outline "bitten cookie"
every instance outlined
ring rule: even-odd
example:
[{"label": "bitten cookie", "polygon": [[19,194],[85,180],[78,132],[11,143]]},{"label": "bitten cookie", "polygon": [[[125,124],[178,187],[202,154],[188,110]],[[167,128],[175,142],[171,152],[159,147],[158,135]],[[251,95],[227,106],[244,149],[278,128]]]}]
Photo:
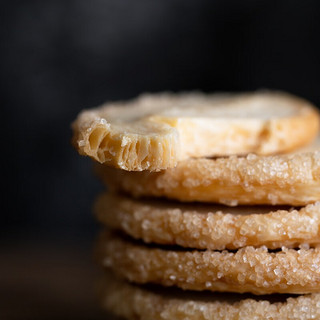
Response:
[{"label": "bitten cookie", "polygon": [[193,157],[224,156],[234,154],[243,154],[254,153],[263,155],[289,151],[309,143],[316,136],[319,126],[319,119],[318,112],[309,102],[285,93],[268,91],[244,94],[224,95],[220,94],[186,93],[175,94],[171,93],[154,94],[144,95],[131,101],[106,104],[98,108],[82,111],[73,124],[73,142],[80,154],[87,155],[99,162],[111,166],[130,171],[140,171],[144,170],[157,171],[175,166],[177,162]]}]

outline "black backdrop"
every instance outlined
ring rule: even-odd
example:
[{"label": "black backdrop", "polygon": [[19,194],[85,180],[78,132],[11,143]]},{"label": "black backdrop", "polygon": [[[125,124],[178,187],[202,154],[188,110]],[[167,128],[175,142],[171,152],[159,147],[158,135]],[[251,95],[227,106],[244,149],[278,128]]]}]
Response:
[{"label": "black backdrop", "polygon": [[40,237],[86,239],[92,238],[97,227],[91,215],[91,205],[95,195],[103,188],[91,173],[91,161],[77,155],[70,145],[71,132],[70,123],[81,109],[95,106],[107,100],[131,98],[144,91],[181,90],[198,89],[206,91],[238,91],[271,88],[285,90],[304,97],[320,106],[320,40],[320,1],[199,0],[195,1],[181,0],[29,0],[18,1],[1,1],[1,40],[0,63],[2,119],[2,174],[5,193],[2,198],[1,236],[7,238]]}]

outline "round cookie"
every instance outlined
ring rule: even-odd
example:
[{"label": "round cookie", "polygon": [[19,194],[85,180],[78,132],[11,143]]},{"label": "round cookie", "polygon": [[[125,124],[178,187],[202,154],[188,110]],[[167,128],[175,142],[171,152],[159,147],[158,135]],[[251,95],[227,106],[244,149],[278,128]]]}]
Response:
[{"label": "round cookie", "polygon": [[102,235],[98,244],[97,253],[102,265],[111,269],[117,274],[131,281],[138,283],[155,283],[167,286],[177,286],[184,289],[193,290],[206,290],[226,292],[249,292],[257,295],[275,293],[313,293],[320,291],[320,248],[295,250],[283,248],[280,252],[268,252],[267,248],[263,247],[256,249],[249,247],[242,248],[235,252],[221,251],[189,251],[175,248],[167,249],[151,247],[128,240],[106,231]]},{"label": "round cookie", "polygon": [[275,302],[271,299],[265,298],[258,300],[237,295],[229,296],[219,294],[207,293],[201,293],[193,294],[189,292],[174,292],[174,294],[169,290],[156,290],[148,288],[139,287],[116,279],[110,275],[101,285],[101,303],[104,308],[118,316],[128,320],[186,320],[244,320],[265,319],[288,320],[308,320],[320,318],[320,294],[315,294],[292,297]]},{"label": "round cookie", "polygon": [[81,154],[89,156],[101,163],[130,171],[137,171],[146,170],[157,171],[175,166],[177,162],[191,157],[222,156],[233,154],[246,154],[252,152],[259,154],[270,154],[289,151],[309,143],[316,136],[319,126],[319,118],[317,110],[307,101],[285,93],[265,91],[248,94],[205,94],[197,92],[176,94],[166,93],[143,95],[131,101],[106,104],[98,108],[81,112],[72,126],[74,131],[73,142],[75,146]]},{"label": "round cookie", "polygon": [[297,247],[301,244],[314,245],[320,243],[320,202],[297,209],[267,207],[263,206],[257,207],[246,206],[228,207],[220,205],[190,204],[184,204],[175,202],[143,199],[139,200],[115,194],[103,193],[97,199],[94,206],[97,219],[102,223],[113,229],[120,230],[137,239],[141,239],[145,242],[169,245],[177,245],[190,248],[218,250],[229,249],[236,249],[246,246],[260,247],[264,245],[270,249],[277,249],[283,246],[290,247]]},{"label": "round cookie", "polygon": [[136,197],[146,196],[165,197],[188,202],[195,201],[221,203],[231,206],[249,204],[247,205],[261,204],[303,206],[320,200],[320,149],[314,151],[272,156],[259,156],[251,154],[245,157],[232,156],[227,158],[207,159],[189,159],[178,163],[177,167],[158,172],[128,172],[97,164],[96,171],[99,177],[112,188],[125,191]]}]

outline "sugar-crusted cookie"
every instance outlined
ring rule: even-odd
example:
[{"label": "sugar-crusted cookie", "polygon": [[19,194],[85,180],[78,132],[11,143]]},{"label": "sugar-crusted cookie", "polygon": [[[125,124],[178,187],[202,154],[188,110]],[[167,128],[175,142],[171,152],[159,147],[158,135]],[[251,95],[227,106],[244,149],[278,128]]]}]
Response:
[{"label": "sugar-crusted cookie", "polygon": [[297,250],[284,248],[278,252],[270,252],[264,247],[259,248],[247,247],[239,249],[235,252],[223,251],[190,251],[173,248],[166,249],[154,247],[149,247],[143,244],[138,244],[106,231],[102,235],[98,245],[97,254],[102,265],[111,269],[117,274],[131,281],[138,283],[154,283],[166,286],[177,286],[184,289],[193,290],[205,290],[231,292],[249,292],[257,295],[275,293],[314,293],[320,291],[320,248],[310,249],[301,249]]},{"label": "sugar-crusted cookie", "polygon": [[141,239],[145,242],[179,246],[191,248],[219,250],[228,249],[236,249],[246,246],[258,247],[264,245],[271,249],[277,249],[283,246],[290,247],[297,247],[301,244],[307,244],[312,245],[320,243],[320,202],[296,209],[259,206],[246,206],[228,207],[220,205],[198,204],[183,204],[178,202],[143,199],[139,200],[122,195],[103,193],[97,198],[94,206],[97,219],[102,223],[114,229],[120,230],[137,239]]},{"label": "sugar-crusted cookie", "polygon": [[245,157],[234,156],[214,159],[189,159],[178,163],[177,167],[158,172],[128,172],[101,165],[97,165],[96,171],[99,177],[112,188],[125,191],[137,197],[148,196],[165,197],[182,201],[196,201],[220,203],[232,206],[243,204],[253,205],[258,204],[286,205],[301,206],[320,201],[320,149],[317,144],[318,149],[302,152],[283,155],[267,156],[259,156],[252,154]]},{"label": "sugar-crusted cookie", "polygon": [[187,319],[192,320],[255,320],[259,319],[288,320],[308,320],[320,318],[320,294],[313,294],[287,298],[280,301],[267,297],[257,300],[253,298],[242,297],[244,295],[231,295],[208,293],[196,293],[184,292],[176,290],[173,294],[170,290],[157,290],[133,285],[116,279],[110,275],[101,286],[101,304],[107,310],[112,312],[116,315],[128,320],[183,320]]}]

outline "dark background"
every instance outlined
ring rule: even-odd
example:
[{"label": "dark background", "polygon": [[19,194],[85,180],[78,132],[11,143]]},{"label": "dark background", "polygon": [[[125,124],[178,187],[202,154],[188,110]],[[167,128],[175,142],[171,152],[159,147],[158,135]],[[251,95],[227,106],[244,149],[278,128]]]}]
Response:
[{"label": "dark background", "polygon": [[2,198],[1,243],[6,245],[32,243],[81,243],[89,248],[98,228],[92,216],[91,207],[95,195],[103,189],[92,173],[92,164],[90,160],[79,156],[70,144],[71,134],[70,124],[81,109],[96,106],[108,100],[127,99],[146,91],[155,92],[164,90],[243,91],[265,88],[285,90],[308,99],[320,106],[320,1],[193,0],[38,0],[8,1],[1,1],[0,95],[2,110],[1,128],[2,132],[1,149],[3,162],[2,169],[3,194]]},{"label": "dark background", "polygon": [[181,0],[60,0],[2,1],[0,67],[2,111],[2,157],[6,163],[2,168],[5,194],[2,209],[1,237],[54,237],[91,238],[97,228],[91,215],[91,204],[101,185],[92,175],[90,160],[79,156],[70,145],[71,133],[70,124],[81,109],[95,106],[105,101],[130,98],[146,91],[179,90],[199,89],[206,91],[237,91],[270,88],[285,90],[304,97],[320,106],[320,1],[199,0],[195,1]]}]

